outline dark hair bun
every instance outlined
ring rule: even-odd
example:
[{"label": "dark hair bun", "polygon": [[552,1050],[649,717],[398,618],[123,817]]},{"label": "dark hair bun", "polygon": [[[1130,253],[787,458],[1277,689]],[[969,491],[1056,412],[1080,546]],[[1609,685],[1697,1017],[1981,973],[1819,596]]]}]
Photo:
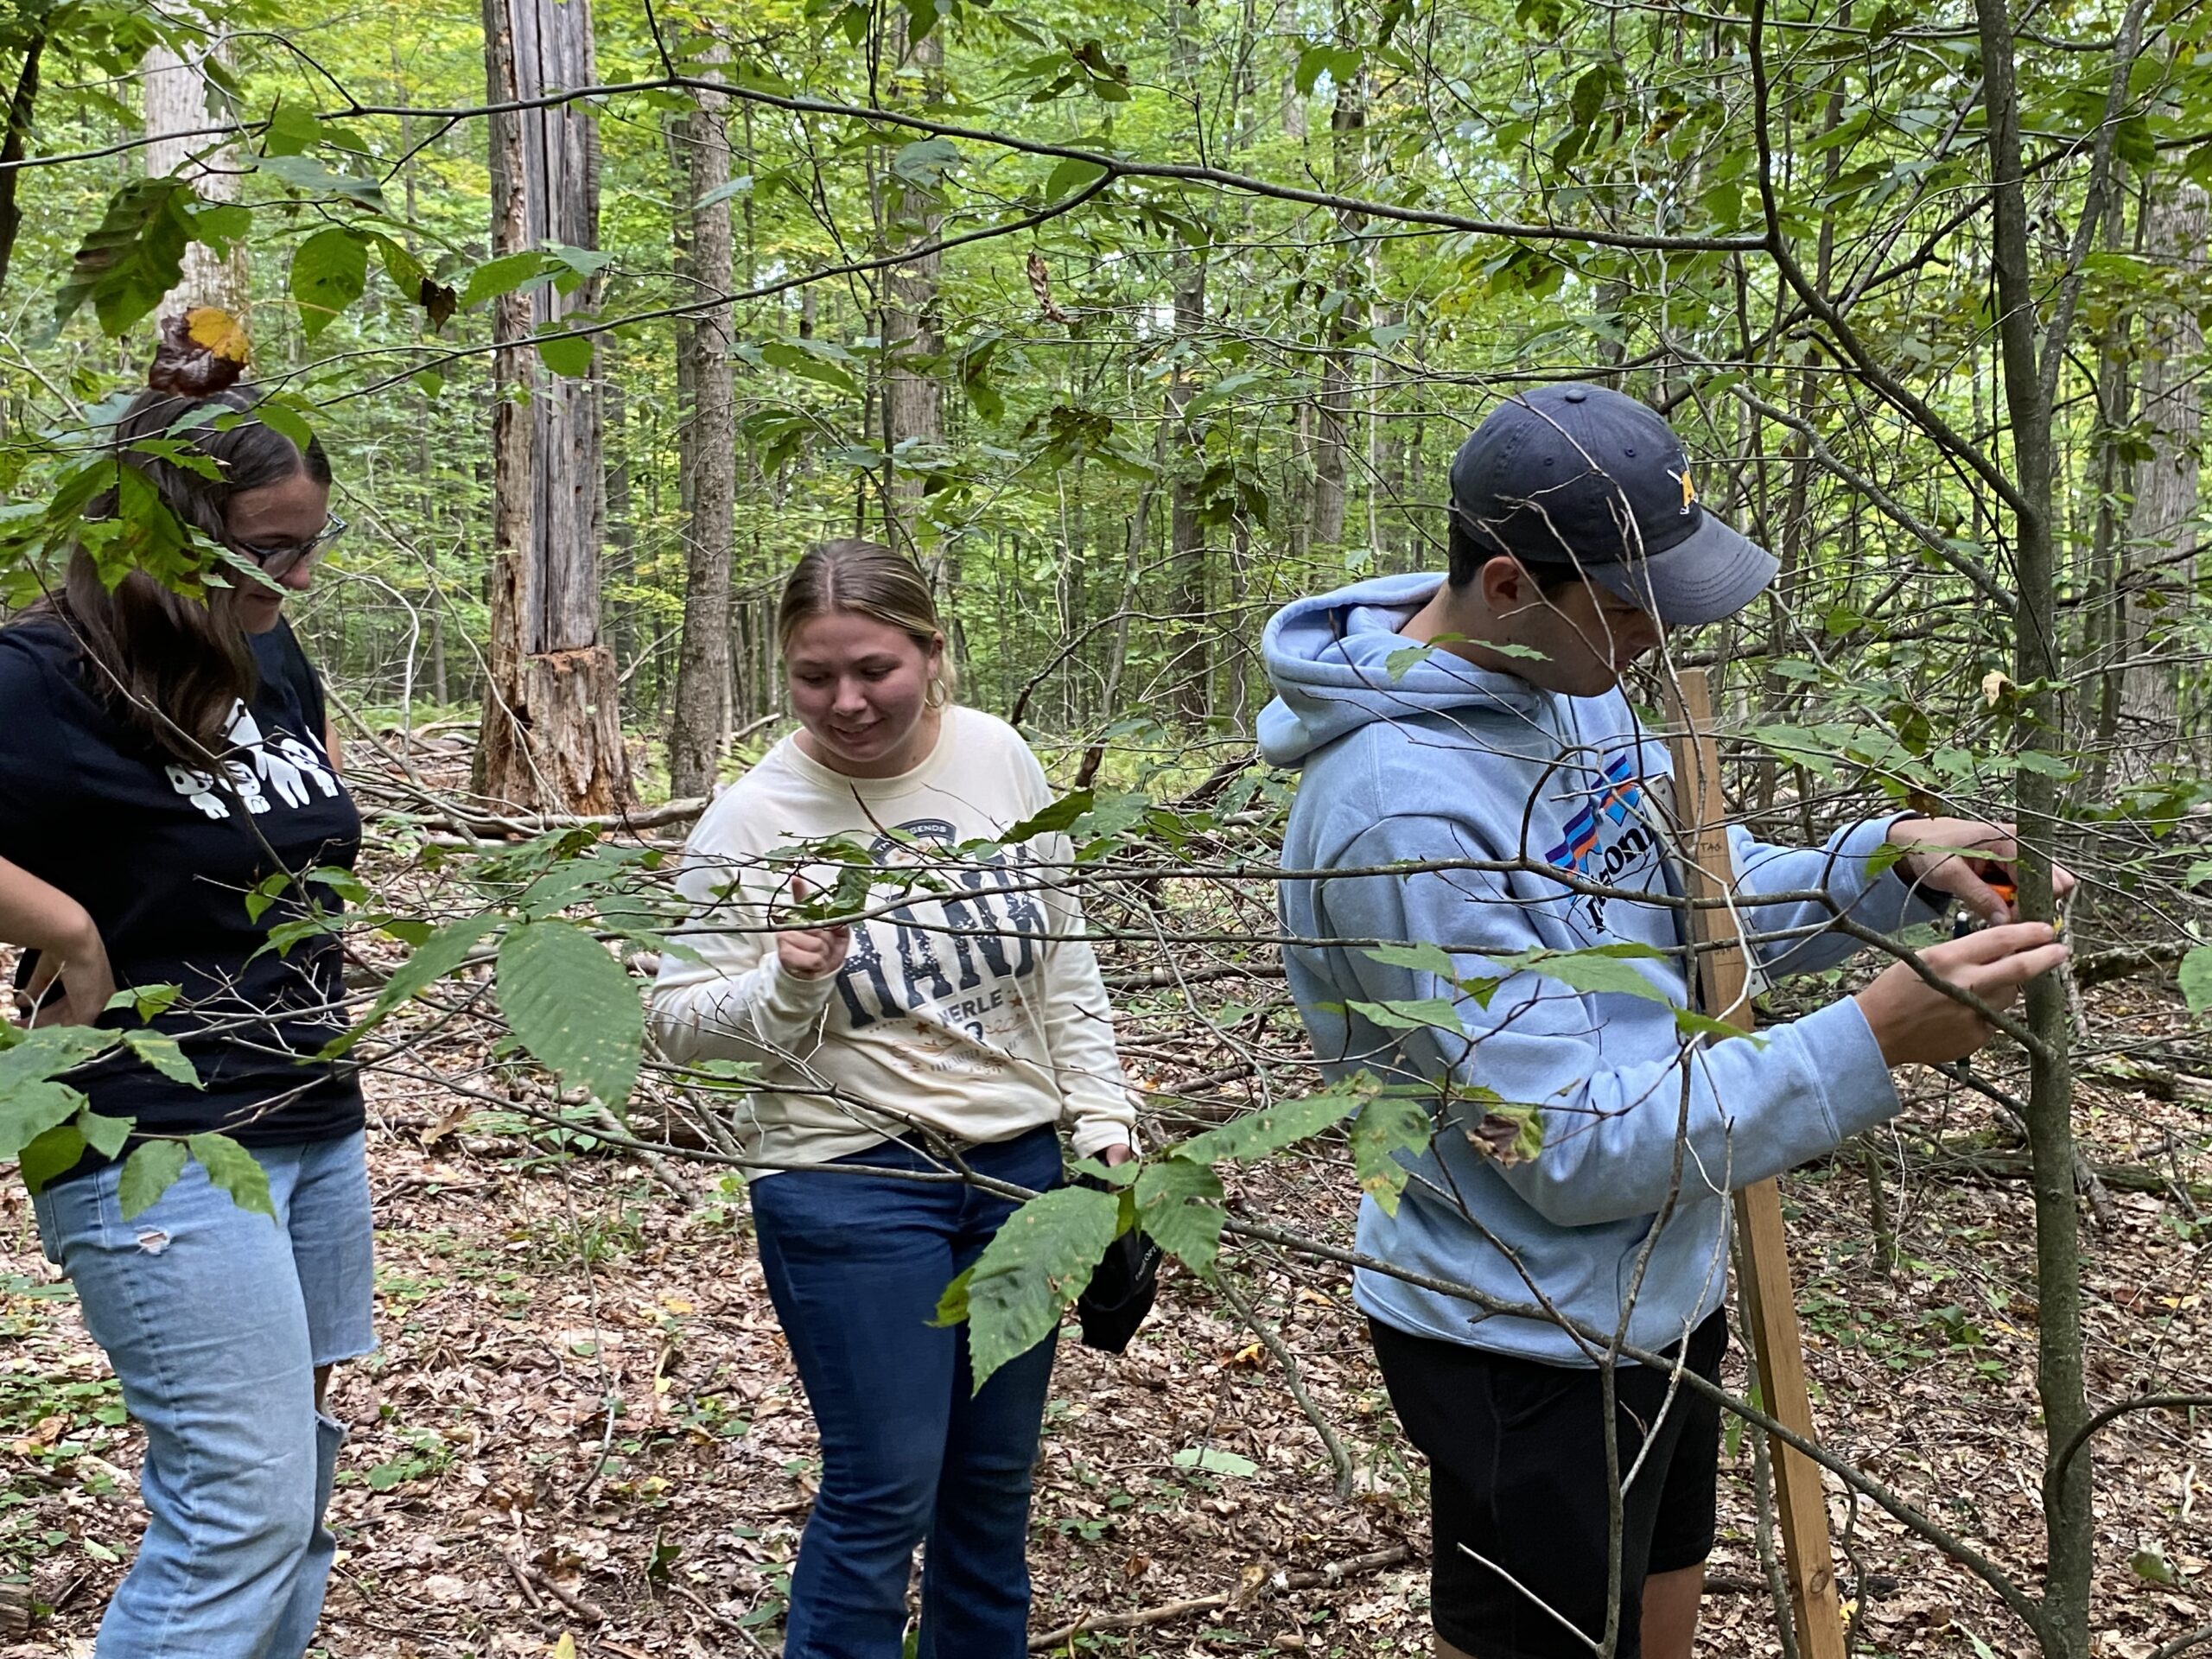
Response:
[{"label": "dark hair bun", "polygon": [[226,391],[238,382],[245,369],[249,349],[244,328],[229,313],[215,307],[200,307],[164,319],[161,325],[161,341],[148,374],[149,389],[184,398],[202,399]]}]

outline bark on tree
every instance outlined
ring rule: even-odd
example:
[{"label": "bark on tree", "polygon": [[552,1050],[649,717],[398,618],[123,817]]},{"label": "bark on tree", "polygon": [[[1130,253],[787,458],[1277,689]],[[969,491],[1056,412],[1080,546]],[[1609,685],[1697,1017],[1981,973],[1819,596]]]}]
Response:
[{"label": "bark on tree", "polygon": [[[493,555],[489,573],[489,675],[477,763],[480,790],[521,810],[610,812],[629,794],[615,663],[601,639],[600,555],[601,501],[600,400],[592,379],[551,375],[528,340],[541,325],[560,325],[595,302],[597,283],[587,281],[563,295],[549,283],[495,302],[494,331],[505,342],[495,355]],[[598,162],[595,115],[579,102],[498,114],[489,118],[493,253],[503,255],[552,244],[589,249],[597,244]],[[484,0],[488,101],[495,105],[536,99],[556,89],[591,85],[595,77],[588,0]]]},{"label": "bark on tree", "polygon": [[[1166,387],[1165,417],[1171,423],[1172,467],[1169,534],[1170,610],[1179,618],[1168,672],[1175,711],[1188,726],[1201,727],[1211,713],[1208,551],[1201,513],[1206,459],[1204,426],[1189,420],[1186,410],[1198,389],[1195,372],[1205,318],[1208,249],[1203,245],[1179,251],[1173,261],[1173,321],[1177,348]],[[1204,149],[1198,42],[1188,7],[1174,7],[1171,76],[1180,96],[1187,97],[1198,132],[1198,149]]]},{"label": "bark on tree", "polygon": [[[2064,683],[2055,503],[2056,385],[2069,346],[2074,289],[2060,289],[2044,323],[2031,238],[2013,28],[2007,0],[1975,0],[1992,198],[1992,247],[2003,395],[2014,455],[2012,516],[2018,580],[2014,682],[2023,688],[2018,729],[2023,747],[2057,760],[2066,736],[2057,688]],[[2091,1583],[2095,1554],[2092,1449],[2064,1460],[2057,1455],[2089,1421],[2083,1374],[2082,1266],[2075,1173],[2079,1154],[2070,1119],[2074,1089],[2067,994],[2056,976],[2046,975],[2024,988],[2024,1023],[2031,1039],[2027,1122],[2037,1243],[2037,1392],[2044,1419],[2046,1572],[2037,1635],[2048,1659],[2088,1659]],[[2021,915],[2048,920],[2056,914],[2051,860],[2063,829],[2056,766],[2021,766],[2014,788],[2022,858],[2018,867]],[[2131,3],[2112,72],[2107,123],[2099,129],[2082,221],[2089,227],[2102,221],[2118,110],[2139,43],[2144,4]]]},{"label": "bark on tree", "polygon": [[[1364,283],[1356,241],[1363,220],[1356,212],[1340,208],[1336,214],[1338,236],[1344,240],[1338,261],[1333,306],[1324,323],[1329,344],[1323,360],[1321,387],[1315,410],[1314,479],[1311,533],[1314,543],[1327,545],[1341,543],[1344,529],[1351,448],[1351,424],[1354,381],[1351,354],[1345,342],[1361,326],[1358,292]],[[1337,88],[1331,124],[1336,191],[1350,195],[1357,188],[1364,137],[1366,107],[1363,67]],[[1355,38],[1350,14],[1339,11],[1338,44],[1351,45]]]},{"label": "bark on tree", "polygon": [[1211,713],[1210,639],[1211,629],[1206,533],[1200,518],[1202,480],[1206,468],[1204,429],[1188,420],[1185,412],[1197,389],[1192,370],[1197,339],[1205,324],[1206,254],[1203,247],[1179,255],[1174,307],[1176,333],[1188,353],[1173,369],[1166,389],[1166,416],[1173,424],[1174,465],[1170,507],[1170,539],[1173,590],[1170,608],[1178,616],[1176,648],[1170,669],[1176,712],[1191,726],[1203,725]]},{"label": "bark on tree", "polygon": [[22,218],[16,194],[22,172],[15,165],[23,160],[36,105],[41,61],[48,37],[42,22],[29,35],[5,113],[4,135],[0,135],[0,291],[3,291]]},{"label": "bark on tree", "polygon": [[[899,453],[906,446],[932,449],[943,434],[942,387],[930,362],[942,355],[944,345],[938,308],[941,256],[933,251],[892,267],[883,282],[880,334],[885,357],[884,433],[890,460],[887,467],[887,518],[890,544],[919,560],[914,531],[923,500],[925,479]],[[943,210],[933,193],[892,175],[884,180],[880,208],[885,246],[892,251],[932,243],[941,232]],[[906,10],[889,7],[884,52],[893,81],[914,80],[932,89],[942,71],[943,42],[936,32],[910,43]],[[942,587],[957,586],[957,575],[948,568],[935,573]]]},{"label": "bark on tree", "polygon": [[686,546],[686,587],[674,708],[667,737],[671,793],[680,798],[704,795],[714,783],[728,726],[731,690],[730,591],[734,545],[735,431],[732,308],[723,297],[732,291],[734,259],[730,204],[723,189],[731,177],[731,158],[723,95],[702,92],[683,124],[689,177],[690,265],[697,296],[718,302],[696,315],[690,333],[691,455],[694,467]]},{"label": "bark on tree", "polygon": [[[223,43],[210,37],[182,56],[162,44],[149,48],[142,65],[144,126],[149,143],[143,152],[148,178],[177,175],[187,180],[203,200],[228,202],[238,198],[240,166],[234,148],[204,137],[182,137],[218,124],[209,105],[212,84],[204,66],[211,57],[222,62]],[[181,279],[157,311],[157,315],[201,305],[217,306],[244,320],[250,296],[249,269],[245,245],[234,245],[227,258],[196,241],[187,247]]]},{"label": "bark on tree", "polygon": [[[2133,499],[2127,523],[2120,708],[2122,742],[2150,761],[2169,755],[2180,738],[2180,658],[2170,624],[2186,609],[2194,585],[2201,409],[2196,359],[2203,343],[2194,306],[2183,304],[2146,314],[2140,371],[2141,414],[2152,454],[2133,468]],[[2147,238],[2149,257],[2189,276],[2190,292],[2204,263],[2208,195],[2195,183],[2183,182],[2151,207]]]}]

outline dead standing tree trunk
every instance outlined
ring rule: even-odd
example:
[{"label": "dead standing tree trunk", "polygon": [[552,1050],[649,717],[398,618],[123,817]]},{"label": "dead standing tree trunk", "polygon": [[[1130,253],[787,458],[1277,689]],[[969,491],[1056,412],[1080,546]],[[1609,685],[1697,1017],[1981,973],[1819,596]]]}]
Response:
[{"label": "dead standing tree trunk", "polygon": [[[210,106],[211,80],[204,66],[209,58],[221,59],[222,43],[211,38],[200,43],[190,55],[181,55],[164,44],[149,48],[142,63],[146,175],[151,179],[175,175],[187,181],[204,200],[234,201],[238,194],[239,164],[230,145],[214,148],[207,137],[183,137],[218,124]],[[219,307],[243,320],[251,289],[245,245],[235,244],[226,257],[195,240],[185,251],[181,278],[157,314],[206,305]]]},{"label": "dead standing tree trunk", "polygon": [[[597,285],[587,281],[564,292],[543,282],[495,302],[495,334],[504,344],[495,356],[493,556],[489,575],[489,676],[477,765],[479,789],[493,798],[525,810],[611,811],[628,796],[616,665],[601,635],[601,401],[590,378],[553,376],[541,365],[531,335],[590,309]],[[598,188],[595,116],[580,102],[496,114],[489,121],[495,256],[556,245],[590,250],[597,242]],[[510,105],[594,81],[589,0],[484,0],[488,102]]]},{"label": "dead standing tree trunk", "polygon": [[690,440],[685,450],[694,469],[689,489],[690,520],[686,545],[687,581],[674,708],[667,740],[671,793],[679,798],[702,796],[714,782],[730,718],[730,587],[734,546],[735,423],[731,293],[734,259],[728,190],[731,156],[723,95],[701,91],[697,106],[683,122],[689,181],[689,264],[700,301],[713,302],[695,315],[688,337]]}]

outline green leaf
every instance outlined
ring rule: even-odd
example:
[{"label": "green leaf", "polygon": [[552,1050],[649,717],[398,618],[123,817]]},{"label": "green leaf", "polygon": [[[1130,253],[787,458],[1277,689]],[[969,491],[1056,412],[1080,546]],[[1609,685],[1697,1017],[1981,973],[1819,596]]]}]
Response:
[{"label": "green leaf", "polygon": [[1389,1000],[1379,1002],[1354,1001],[1345,1006],[1370,1022],[1385,1029],[1464,1031],[1454,1000],[1441,998]]},{"label": "green leaf", "polygon": [[734,177],[697,199],[694,205],[695,211],[715,206],[740,195],[752,194],[755,181],[751,174]]},{"label": "green leaf", "polygon": [[956,143],[944,137],[933,137],[902,145],[892,156],[891,169],[898,176],[924,188],[934,188],[942,183],[947,174],[960,164],[963,156]]},{"label": "green leaf", "polygon": [[2182,958],[2178,969],[2180,987],[2185,1004],[2192,1014],[2202,1014],[2212,1010],[2212,944],[2194,948]]},{"label": "green leaf", "polygon": [[82,1026],[50,1026],[16,1034],[14,1040],[0,1051],[0,1101],[5,1101],[16,1085],[38,1083],[64,1074],[112,1045],[114,1033]]},{"label": "green leaf", "polygon": [[25,1147],[57,1126],[68,1121],[85,1105],[85,1096],[63,1084],[41,1080],[27,1083],[0,1091],[0,1161],[17,1157]]},{"label": "green leaf", "polygon": [[813,379],[849,395],[858,396],[859,385],[849,372],[807,347],[810,342],[778,340],[767,342],[760,348],[762,360],[770,366],[784,369]]},{"label": "green leaf", "polygon": [[1394,1216],[1409,1172],[1395,1155],[1401,1153],[1418,1154],[1428,1147],[1433,1128],[1427,1103],[1406,1093],[1384,1092],[1365,1103],[1354,1121],[1349,1135],[1358,1183],[1363,1191],[1374,1198],[1385,1214]]},{"label": "green leaf", "polygon": [[2080,770],[2057,756],[2037,750],[2024,750],[2013,756],[2018,769],[2063,781],[2071,781],[2082,776]]},{"label": "green leaf", "polygon": [[181,986],[175,983],[161,983],[132,987],[129,991],[118,993],[118,997],[109,1004],[111,1008],[127,997],[130,1007],[142,1021],[149,1021],[169,1010],[181,995]]},{"label": "green leaf", "polygon": [[2182,885],[2186,887],[2195,887],[2212,881],[2212,860],[2200,860],[2192,863],[2183,878]]},{"label": "green leaf", "polygon": [[106,1158],[111,1159],[119,1155],[130,1136],[136,1120],[129,1117],[106,1116],[94,1111],[88,1103],[74,1121],[74,1128],[83,1143]]},{"label": "green leaf", "polygon": [[257,923],[269,908],[283,898],[291,887],[293,879],[289,872],[280,871],[268,877],[244,895],[244,903],[249,922]]},{"label": "green leaf", "polygon": [[1630,965],[1638,960],[1664,960],[1666,953],[1649,944],[1627,943],[1569,951],[1535,950],[1494,957],[1491,959],[1508,973],[1532,972],[1583,993],[1628,995],[1662,1002],[1669,1001],[1667,991]]},{"label": "green leaf", "polygon": [[336,173],[305,155],[277,155],[261,157],[257,169],[308,195],[320,198],[342,197],[381,213],[385,208],[380,187],[373,180]]},{"label": "green leaf", "polygon": [[1107,168],[1095,162],[1077,157],[1070,157],[1060,162],[1048,178],[1044,196],[1050,201],[1061,201],[1089,188],[1107,173]]},{"label": "green leaf", "polygon": [[137,180],[121,188],[110,200],[101,223],[77,249],[70,274],[57,293],[53,326],[58,330],[85,302],[91,302],[105,334],[118,336],[143,318],[181,278],[183,256],[191,235],[187,213],[196,200],[189,186],[175,178]]},{"label": "green leaf", "polygon": [[51,1180],[73,1168],[83,1155],[86,1142],[78,1128],[60,1124],[44,1132],[22,1150],[18,1166],[29,1192],[35,1197]]},{"label": "green leaf", "polygon": [[472,269],[461,289],[460,304],[462,309],[472,308],[486,301],[518,291],[550,278],[563,268],[561,261],[543,251],[529,250],[499,257]]},{"label": "green leaf", "polygon": [[431,280],[429,272],[419,258],[401,242],[391,236],[378,232],[371,237],[387,275],[396,289],[410,302],[420,302],[423,284]]},{"label": "green leaf", "polygon": [[192,1135],[188,1142],[192,1156],[200,1163],[213,1185],[229,1195],[238,1208],[276,1218],[266,1171],[247,1149],[225,1134],[209,1132]]},{"label": "green leaf", "polygon": [[1293,77],[1295,89],[1300,96],[1311,96],[1322,73],[1326,73],[1340,89],[1357,75],[1363,56],[1361,48],[1321,45],[1307,47],[1300,55]]},{"label": "green leaf", "polygon": [[1745,1030],[1727,1020],[1715,1018],[1688,1008],[1678,1008],[1674,1011],[1674,1021],[1679,1031],[1688,1035],[1705,1035],[1719,1041],[1735,1039],[1747,1039],[1756,1047],[1764,1047],[1767,1039],[1753,1032]]},{"label": "green leaf", "polygon": [[333,226],[319,231],[302,242],[293,255],[289,290],[299,308],[304,333],[309,340],[315,338],[336,316],[362,296],[366,285],[369,249],[366,237],[344,227]]},{"label": "green leaf", "polygon": [[2134,1550],[2130,1558],[2130,1566],[2138,1576],[2146,1581],[2171,1587],[2180,1585],[2179,1576],[2165,1555],[2162,1548],[2155,1543]]},{"label": "green leaf", "polygon": [[1425,942],[1409,944],[1390,944],[1366,947],[1365,954],[1376,962],[1419,972],[1425,972],[1448,981],[1456,981],[1457,967],[1451,955],[1438,945]]},{"label": "green leaf", "polygon": [[253,223],[253,209],[240,203],[202,201],[190,209],[188,215],[192,239],[209,245],[220,256],[227,257],[232,247],[250,237]]},{"label": "green leaf", "polygon": [[1248,1477],[1258,1473],[1258,1465],[1250,1459],[1217,1446],[1187,1447],[1174,1453],[1172,1460],[1177,1467],[1236,1477]]},{"label": "green leaf", "polygon": [[500,917],[480,913],[442,926],[412,952],[382,988],[360,1024],[326,1047],[321,1058],[334,1058],[344,1052],[397,1007],[458,969],[485,935],[500,925]]},{"label": "green leaf", "polygon": [[1249,1162],[1307,1138],[1335,1124],[1354,1109],[1375,1085],[1363,1079],[1260,1110],[1205,1132],[1172,1149],[1173,1156],[1205,1165],[1222,1160]]},{"label": "green leaf", "polygon": [[198,1090],[204,1085],[193,1064],[173,1038],[156,1032],[130,1031],[120,1033],[121,1045],[164,1077]]},{"label": "green leaf", "polygon": [[153,1140],[139,1145],[124,1162],[118,1184],[118,1198],[123,1219],[130,1220],[151,1206],[181,1173],[188,1156],[184,1143],[173,1140]]},{"label": "green leaf", "polygon": [[1175,1155],[1145,1166],[1134,1188],[1139,1225],[1166,1251],[1200,1274],[1210,1270],[1217,1256],[1225,1216],[1224,1185],[1210,1167]]},{"label": "green leaf", "polygon": [[[595,346],[592,336],[561,333],[550,337],[541,337],[535,342],[539,359],[552,373],[567,378],[584,378],[589,375]],[[553,326],[563,331],[573,326],[576,319],[569,316]]]},{"label": "green leaf", "polygon": [[995,1371],[1051,1334],[1064,1312],[1080,1294],[1120,1229],[1120,1197],[1084,1186],[1066,1186],[1042,1194],[1027,1203],[1008,1217],[971,1268],[949,1287],[937,1310],[938,1325],[967,1322],[973,1382],[978,1392]]},{"label": "green leaf", "polygon": [[1095,805],[1095,791],[1085,788],[1075,790],[1054,801],[1004,832],[997,840],[1007,845],[1019,844],[1040,836],[1066,831]]},{"label": "green leaf", "polygon": [[555,273],[555,291],[564,296],[572,293],[585,282],[614,263],[615,255],[607,251],[562,244],[550,244],[544,251],[558,268]]},{"label": "green leaf", "polygon": [[499,998],[514,1034],[528,1053],[572,1085],[582,1085],[611,1109],[626,1103],[639,1072],[644,1033],[642,1001],[620,963],[591,936],[569,922],[547,920],[531,922],[510,931],[499,950],[497,973]]},{"label": "green leaf", "polygon": [[321,126],[319,118],[304,105],[282,101],[272,112],[264,133],[264,152],[270,156],[296,156],[314,148],[321,142]]}]

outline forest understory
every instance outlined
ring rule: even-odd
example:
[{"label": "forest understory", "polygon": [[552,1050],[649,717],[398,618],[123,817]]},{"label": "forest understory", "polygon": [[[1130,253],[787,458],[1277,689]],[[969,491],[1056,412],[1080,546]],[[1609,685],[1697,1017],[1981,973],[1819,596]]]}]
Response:
[{"label": "forest understory", "polygon": [[[542,1075],[503,1065],[464,1021],[404,1039],[404,1065],[369,1071],[381,1351],[338,1374],[333,1410],[352,1427],[333,1513],[340,1548],[321,1637],[334,1656],[773,1654],[785,1580],[813,1489],[815,1433],[764,1287],[735,1173],[665,1156],[648,1165],[528,1116],[550,1106]],[[1057,1653],[1408,1655],[1427,1652],[1425,1474],[1399,1433],[1341,1267],[1249,1245],[1224,1250],[1231,1287],[1294,1357],[1301,1387],[1351,1462],[1351,1497],[1273,1354],[1215,1289],[1169,1264],[1158,1311],[1120,1358],[1062,1339],[1033,1506],[1034,1647]],[[2041,1533],[2032,1254],[2018,1133],[1978,1090],[1916,1069],[1901,1077],[1910,1108],[1891,1128],[1784,1182],[1817,1421],[1827,1446],[2017,1573],[2033,1571]],[[2204,1262],[2212,1231],[2212,1047],[2168,988],[2128,979],[2084,994],[2101,1058],[2085,1060],[2076,1116],[2087,1160],[2106,1173],[2088,1234],[2088,1368],[2094,1408],[2145,1392],[2212,1392]],[[141,1450],[111,1375],[40,1252],[28,1199],[0,1190],[0,1549],[51,1613],[0,1654],[85,1655],[143,1522],[131,1478]],[[2212,1620],[2212,1421],[2142,1410],[2099,1436],[2099,1656],[2140,1659]],[[1120,997],[1128,1069],[1154,1097],[1144,1133],[1154,1144],[1250,1104],[1250,1058],[1291,1085],[1304,1039],[1280,981],[1254,977]],[[1831,1510],[1858,1653],[2027,1656],[2032,1644],[1970,1575],[1831,1480]],[[1701,1652],[1723,1656],[1782,1652],[1758,1547],[1753,1438],[1730,1429]],[[1328,1138],[1229,1176],[1230,1211],[1348,1247],[1358,1189],[1345,1149]],[[420,864],[386,855],[365,870],[372,887],[431,909]],[[1141,977],[1160,959],[1123,945],[1103,950],[1109,980]],[[2019,1087],[2000,1049],[1974,1074],[2000,1093]],[[417,776],[454,766],[458,741],[428,745]],[[1724,1381],[1743,1385],[1739,1338]]]}]

